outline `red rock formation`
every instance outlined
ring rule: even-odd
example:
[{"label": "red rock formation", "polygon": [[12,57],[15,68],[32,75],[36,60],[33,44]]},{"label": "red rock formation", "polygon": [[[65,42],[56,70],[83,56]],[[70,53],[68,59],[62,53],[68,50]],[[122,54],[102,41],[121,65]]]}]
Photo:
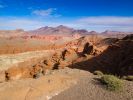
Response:
[{"label": "red rock formation", "polygon": [[105,50],[100,54],[98,55],[85,60],[81,59],[81,58],[77,60],[73,66],[72,64],[72,67],[81,68],[79,69],[87,70],[92,72],[96,70],[100,70],[105,73],[117,75],[123,76],[124,75],[133,75],[133,58],[132,60],[133,56],[133,42],[131,37],[129,37],[131,36],[127,37],[116,42],[111,45]]}]

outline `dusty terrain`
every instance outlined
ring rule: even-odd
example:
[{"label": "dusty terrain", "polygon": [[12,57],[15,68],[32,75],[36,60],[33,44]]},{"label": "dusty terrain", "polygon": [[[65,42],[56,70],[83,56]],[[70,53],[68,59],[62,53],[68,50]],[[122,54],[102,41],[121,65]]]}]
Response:
[{"label": "dusty terrain", "polygon": [[56,95],[62,91],[66,90],[66,89],[75,84],[76,84],[77,80],[77,76],[78,76],[80,72],[76,70],[72,71],[68,71],[66,70],[64,71],[53,71],[49,72],[46,76],[42,76],[41,78],[35,79],[29,79],[21,80],[11,81],[4,83],[0,83],[0,100],[32,100],[49,100],[52,96]]},{"label": "dusty terrain", "polygon": [[[96,100],[120,100],[118,99],[127,100],[133,100],[133,82],[123,80],[124,86],[122,90],[118,92],[111,92],[105,89],[105,86],[101,84],[98,80],[101,77],[91,74],[97,70],[101,71],[105,74],[111,74],[116,75],[120,77],[131,75],[133,75],[133,67],[132,69],[133,61],[133,35],[126,36],[126,34],[122,32],[115,32],[105,31],[99,35],[95,31],[89,32],[85,30],[76,30],[61,25],[55,28],[49,27],[45,27],[27,32],[20,29],[12,31],[0,31],[0,93],[0,100],[18,100],[16,99],[25,100],[47,100],[51,99],[56,100],[89,100],[87,99]],[[62,33],[66,33],[63,36]]]},{"label": "dusty terrain", "polygon": [[125,100],[132,100],[133,96],[133,87],[132,89],[133,82],[125,81],[124,82],[124,88],[122,91],[118,92],[111,92],[106,90],[106,89],[95,79],[99,77],[94,75],[93,74],[86,71],[78,70],[80,69],[74,69],[67,68],[63,69],[51,71],[46,75],[41,77],[37,79],[26,79],[11,81],[4,83],[0,83],[1,88],[0,89],[0,99],[3,100],[17,100],[15,99],[24,100],[50,100],[48,99],[57,100],[88,100],[88,98],[92,100],[120,100],[118,99]]},{"label": "dusty terrain", "polygon": [[97,77],[89,73],[86,75],[82,75],[84,76],[77,78],[79,79],[77,83],[77,84],[66,90],[61,93],[60,94],[53,97],[52,100],[89,100],[87,99],[92,100],[132,100],[133,98],[133,86],[132,88],[133,82],[124,81],[124,89],[122,91],[118,92],[112,92],[105,89],[104,86],[102,86],[100,82],[96,80]]}]

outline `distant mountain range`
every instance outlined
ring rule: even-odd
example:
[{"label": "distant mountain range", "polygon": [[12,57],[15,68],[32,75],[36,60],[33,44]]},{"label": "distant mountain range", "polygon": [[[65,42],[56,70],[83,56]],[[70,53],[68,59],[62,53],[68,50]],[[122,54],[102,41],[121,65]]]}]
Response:
[{"label": "distant mountain range", "polygon": [[48,27],[48,26],[40,28],[36,30],[29,31],[29,33],[39,35],[73,35],[77,34],[84,35],[90,34],[87,30],[81,29],[83,30],[78,30],[71,28],[70,28],[66,26],[60,25],[61,26],[53,27]]},{"label": "distant mountain range", "polygon": [[118,38],[122,38],[126,36],[126,35],[133,34],[133,32],[123,32],[117,31],[113,31],[106,30],[106,31],[99,34],[105,36],[109,37]]},{"label": "distant mountain range", "polygon": [[129,34],[133,34],[133,32],[126,32],[112,31],[107,30],[104,32],[99,33],[95,31],[91,31],[89,32],[86,30],[85,29],[77,30],[66,26],[60,25],[61,26],[53,27],[48,27],[48,26],[40,28],[35,30],[29,31],[30,34],[43,35],[75,35],[73,34],[86,35],[98,34],[103,35],[116,35]]},{"label": "distant mountain range", "polygon": [[133,34],[133,32],[123,32],[117,31],[113,31],[105,30],[107,31],[100,33],[103,34],[108,35],[121,34]]},{"label": "distant mountain range", "polygon": [[90,31],[90,32],[84,29],[79,29],[81,30],[74,29],[66,26],[60,25],[61,26],[53,27],[47,27],[49,26],[39,28],[39,29],[29,31],[25,31],[21,29],[11,30],[0,30],[0,35],[1,37],[6,36],[19,36],[34,35],[49,35],[58,36],[56,35],[61,36],[76,36],[76,37],[88,35],[100,35],[110,37],[118,37],[116,38],[121,37],[123,37],[127,35],[128,34],[133,34],[133,32],[125,32],[113,31],[109,31],[109,30],[99,33],[95,31]]}]

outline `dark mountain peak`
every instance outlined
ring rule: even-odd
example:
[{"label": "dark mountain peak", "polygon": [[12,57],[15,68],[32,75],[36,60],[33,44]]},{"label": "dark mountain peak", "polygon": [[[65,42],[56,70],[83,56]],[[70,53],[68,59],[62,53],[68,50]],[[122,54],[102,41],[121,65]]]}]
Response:
[{"label": "dark mountain peak", "polygon": [[90,31],[89,34],[94,34],[94,35],[98,33],[95,31]]},{"label": "dark mountain peak", "polygon": [[41,30],[52,29],[52,27],[44,26],[46,27],[42,27],[36,30]]},{"label": "dark mountain peak", "polygon": [[60,26],[55,27],[55,29],[64,29],[69,30],[73,30],[75,29],[62,25],[58,25]]},{"label": "dark mountain peak", "polygon": [[62,25],[60,25],[55,28],[67,28],[69,27]]},{"label": "dark mountain peak", "polygon": [[87,33],[88,31],[84,29],[79,29],[81,30],[77,30],[77,32],[80,32]]},{"label": "dark mountain peak", "polygon": [[113,32],[109,30],[104,30],[106,31],[102,32],[102,34],[107,34]]}]

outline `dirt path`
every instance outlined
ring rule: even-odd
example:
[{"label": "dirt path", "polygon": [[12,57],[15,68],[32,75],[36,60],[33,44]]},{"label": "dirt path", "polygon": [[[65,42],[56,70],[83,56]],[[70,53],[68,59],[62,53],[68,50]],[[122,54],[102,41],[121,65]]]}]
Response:
[{"label": "dirt path", "polygon": [[52,98],[51,100],[133,100],[133,82],[125,81],[125,86],[122,92],[112,92],[105,90],[105,88],[99,83],[95,80],[93,78],[97,77],[96,76],[90,75],[89,74],[85,76],[80,78],[79,82],[71,88],[70,88],[67,90]]}]

